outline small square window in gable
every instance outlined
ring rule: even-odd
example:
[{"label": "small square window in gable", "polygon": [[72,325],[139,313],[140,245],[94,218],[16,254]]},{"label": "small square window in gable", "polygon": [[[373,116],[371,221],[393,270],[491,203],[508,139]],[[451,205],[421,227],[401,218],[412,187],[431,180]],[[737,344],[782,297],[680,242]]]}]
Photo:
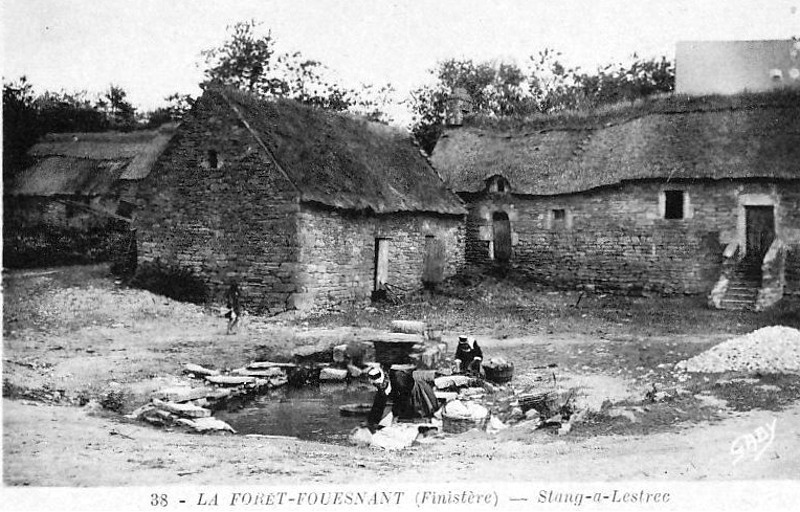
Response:
[{"label": "small square window in gable", "polygon": [[567,213],[565,209],[561,208],[551,209],[551,229],[563,229],[567,227]]},{"label": "small square window in gable", "polygon": [[203,165],[206,169],[219,169],[221,162],[219,155],[217,151],[213,149],[209,149],[206,153],[205,158]]},{"label": "small square window in gable", "polygon": [[684,219],[685,192],[681,190],[666,190],[664,193],[664,219]]}]

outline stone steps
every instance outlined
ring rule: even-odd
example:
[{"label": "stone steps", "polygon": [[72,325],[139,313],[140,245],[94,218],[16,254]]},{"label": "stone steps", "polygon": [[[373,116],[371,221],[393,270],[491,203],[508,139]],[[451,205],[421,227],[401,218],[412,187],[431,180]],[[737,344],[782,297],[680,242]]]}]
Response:
[{"label": "stone steps", "polygon": [[720,304],[723,309],[732,310],[745,310],[754,309],[755,304],[761,284],[762,279],[760,266],[747,262],[738,266],[731,275],[730,282],[722,299]]}]

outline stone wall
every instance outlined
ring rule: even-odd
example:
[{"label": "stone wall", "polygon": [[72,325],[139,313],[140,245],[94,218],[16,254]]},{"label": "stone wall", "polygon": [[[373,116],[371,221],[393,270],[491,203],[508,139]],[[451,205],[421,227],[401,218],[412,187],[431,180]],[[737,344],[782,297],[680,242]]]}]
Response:
[{"label": "stone wall", "polygon": [[[465,198],[469,204],[467,256],[468,263],[482,265],[492,262],[492,214],[498,210],[507,213],[511,224],[513,252],[511,266],[534,279],[565,287],[593,285],[601,289],[671,293],[707,293],[719,276],[722,254],[727,242],[744,238],[744,204],[776,204],[777,235],[789,245],[800,241],[799,182],[766,183],[760,182],[671,182],[643,181],[570,195],[538,197],[483,193],[480,197]],[[665,190],[685,190],[682,219],[665,219]]]},{"label": "stone wall", "polygon": [[300,309],[321,308],[336,304],[367,302],[374,288],[376,249],[376,239],[388,239],[388,285],[414,291],[422,287],[423,261],[425,256],[426,238],[431,236],[444,243],[446,258],[443,275],[449,277],[461,270],[464,264],[464,223],[461,217],[419,213],[368,215],[304,205],[300,214],[298,238],[300,249],[299,293],[292,300],[294,306]]},{"label": "stone wall", "polygon": [[800,295],[800,242],[791,246],[787,247],[787,251],[785,263],[785,284],[784,293],[787,294]]},{"label": "stone wall", "polygon": [[800,295],[800,186],[795,184],[782,187],[781,192],[781,204],[783,212],[784,232],[783,240],[786,244],[785,277],[785,283],[784,294]]},{"label": "stone wall", "polygon": [[229,282],[236,281],[240,286],[243,304],[246,309],[259,312],[278,312],[287,309],[289,297],[296,291],[295,278],[297,257],[296,214],[299,208],[294,187],[271,162],[256,140],[227,107],[203,99],[185,119],[179,132],[159,159],[149,177],[139,183],[134,226],[137,230],[139,266],[156,261],[190,270],[207,283],[210,301],[220,302]]}]

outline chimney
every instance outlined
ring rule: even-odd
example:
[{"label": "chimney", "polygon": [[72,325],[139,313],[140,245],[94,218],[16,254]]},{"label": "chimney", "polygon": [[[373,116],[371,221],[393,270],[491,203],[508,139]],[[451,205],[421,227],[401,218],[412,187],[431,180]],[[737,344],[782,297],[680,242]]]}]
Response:
[{"label": "chimney", "polygon": [[454,89],[448,98],[446,103],[445,122],[446,126],[461,126],[463,123],[464,115],[472,112],[472,100],[466,89],[459,87]]}]

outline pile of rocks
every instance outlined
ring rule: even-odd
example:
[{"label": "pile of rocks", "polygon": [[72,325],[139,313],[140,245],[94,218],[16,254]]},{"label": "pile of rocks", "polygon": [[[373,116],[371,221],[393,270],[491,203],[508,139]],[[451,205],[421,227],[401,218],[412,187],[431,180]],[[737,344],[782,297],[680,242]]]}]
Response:
[{"label": "pile of rocks", "polygon": [[748,334],[728,340],[694,357],[676,364],[676,369],[690,372],[705,373],[719,373],[729,371],[745,371],[800,372],[800,330],[782,326],[771,326],[762,328]]},{"label": "pile of rocks", "polygon": [[235,433],[234,429],[226,423],[212,417],[210,410],[191,403],[173,402],[165,402],[158,399],[154,399],[127,416],[133,419],[140,419],[156,425],[179,425],[197,432],[204,432],[213,431],[217,432],[224,431]]},{"label": "pile of rocks", "polygon": [[202,385],[193,385],[192,381],[162,389],[153,394],[150,401],[129,414],[127,418],[145,421],[156,426],[177,427],[185,427],[196,432],[234,432],[233,428],[226,423],[212,417],[212,411],[222,408],[233,399],[241,400],[287,383],[286,371],[295,366],[287,363],[255,362],[243,368],[236,369],[225,375],[216,370],[190,363],[184,366],[184,373],[195,379],[202,379]]}]

